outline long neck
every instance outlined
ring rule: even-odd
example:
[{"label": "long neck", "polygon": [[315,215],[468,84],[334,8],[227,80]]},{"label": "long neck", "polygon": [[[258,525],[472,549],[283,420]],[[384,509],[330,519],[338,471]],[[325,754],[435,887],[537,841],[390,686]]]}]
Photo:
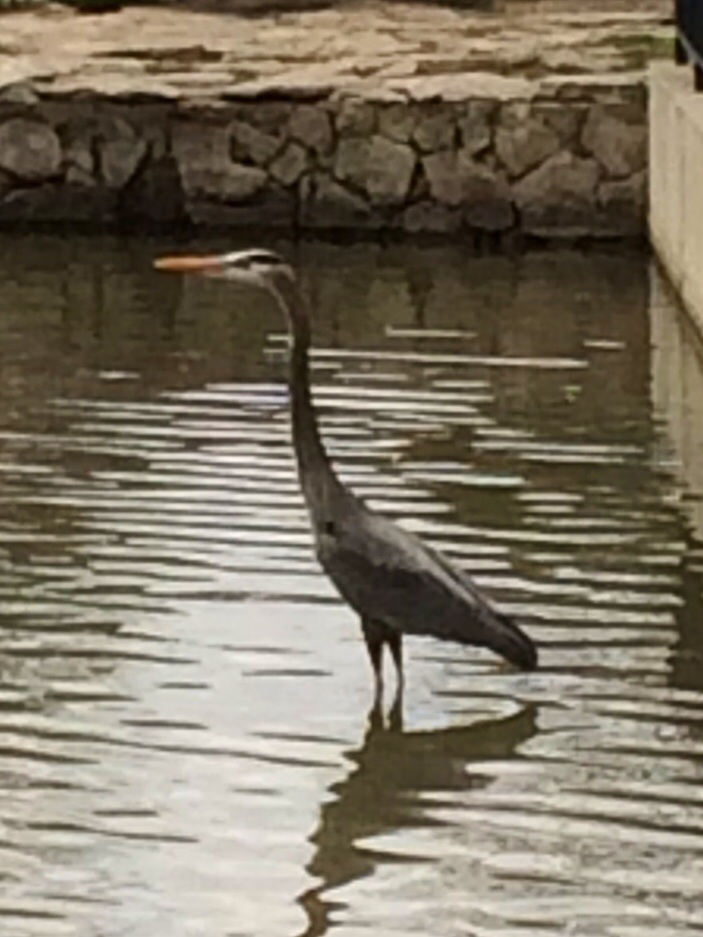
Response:
[{"label": "long neck", "polygon": [[328,495],[340,486],[320,436],[317,416],[311,395],[309,363],[310,327],[307,309],[301,294],[295,284],[288,282],[277,289],[289,319],[292,342],[289,377],[292,425],[292,436],[301,487],[307,504],[312,511],[326,504]]}]

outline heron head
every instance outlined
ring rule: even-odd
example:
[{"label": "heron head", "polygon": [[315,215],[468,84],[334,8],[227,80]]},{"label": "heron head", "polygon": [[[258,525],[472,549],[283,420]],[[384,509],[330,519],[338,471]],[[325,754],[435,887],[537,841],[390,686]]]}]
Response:
[{"label": "heron head", "polygon": [[199,274],[204,276],[222,278],[252,285],[278,292],[282,281],[293,282],[294,272],[288,263],[276,253],[261,249],[250,249],[218,255],[169,256],[155,260],[154,265],[158,270]]}]

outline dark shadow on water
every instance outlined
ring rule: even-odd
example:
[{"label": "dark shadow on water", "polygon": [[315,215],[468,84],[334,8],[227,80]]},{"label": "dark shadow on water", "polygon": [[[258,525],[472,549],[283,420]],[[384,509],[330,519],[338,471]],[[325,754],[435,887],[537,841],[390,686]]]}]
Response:
[{"label": "dark shadow on water", "polygon": [[343,905],[326,897],[327,893],[357,879],[372,875],[380,863],[401,862],[404,858],[357,844],[370,838],[404,828],[416,829],[440,824],[422,803],[422,795],[447,793],[449,802],[452,792],[486,788],[492,781],[491,775],[471,770],[471,764],[509,757],[537,731],[537,708],[529,705],[513,716],[436,730],[404,731],[401,708],[397,700],[386,719],[377,703],[370,711],[366,733],[361,747],[346,756],[354,767],[346,777],[329,788],[335,799],[321,807],[319,825],[311,838],[316,850],[306,870],[321,882],[298,898],[308,917],[308,926],[299,937],[321,937],[333,924],[331,914]]}]

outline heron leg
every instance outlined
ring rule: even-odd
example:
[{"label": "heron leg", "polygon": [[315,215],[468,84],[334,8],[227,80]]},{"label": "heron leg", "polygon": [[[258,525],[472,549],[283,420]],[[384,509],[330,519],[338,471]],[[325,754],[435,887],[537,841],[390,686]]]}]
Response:
[{"label": "heron leg", "polygon": [[403,691],[402,684],[398,684],[395,697],[388,713],[388,731],[402,734],[403,728]]},{"label": "heron leg", "polygon": [[398,693],[402,696],[404,681],[402,653],[402,635],[380,622],[369,619],[362,619],[362,628],[368,652],[374,672],[376,696],[379,700],[383,691],[383,675],[382,668],[383,648],[387,644],[396,669]]},{"label": "heron leg", "polygon": [[391,631],[389,629],[387,633],[386,641],[389,647],[392,658],[397,672],[398,690],[401,695],[404,684],[404,676],[402,652],[402,633]]},{"label": "heron leg", "polygon": [[382,626],[372,620],[364,618],[362,621],[362,630],[370,659],[374,673],[376,699],[379,700],[382,695],[383,689],[382,658],[383,647],[385,638]]}]

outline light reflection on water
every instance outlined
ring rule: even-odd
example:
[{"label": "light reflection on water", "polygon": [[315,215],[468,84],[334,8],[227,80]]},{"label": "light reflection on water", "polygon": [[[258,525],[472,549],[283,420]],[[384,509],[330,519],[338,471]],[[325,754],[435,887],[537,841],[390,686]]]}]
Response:
[{"label": "light reflection on water", "polygon": [[315,307],[315,382],[327,439],[345,477],[358,491],[466,565],[542,644],[544,668],[534,675],[513,674],[482,652],[422,641],[409,642],[405,713],[367,715],[372,683],[357,626],[314,563],[290,454],[282,322],[266,300],[226,284],[158,276],[149,266],[163,243],[3,238],[0,287],[0,933],[11,935],[259,935],[344,933],[456,935],[670,935],[699,933],[703,874],[703,636],[699,461],[696,457],[696,369],[669,302],[641,256],[561,253],[475,258],[440,248],[291,246]]}]

